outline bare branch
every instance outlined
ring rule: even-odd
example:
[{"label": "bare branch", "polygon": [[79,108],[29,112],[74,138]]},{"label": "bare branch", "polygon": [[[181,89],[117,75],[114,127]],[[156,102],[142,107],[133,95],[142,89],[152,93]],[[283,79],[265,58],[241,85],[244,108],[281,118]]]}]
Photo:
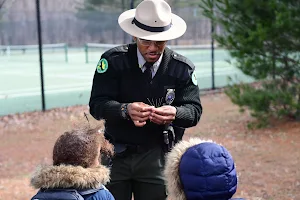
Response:
[{"label": "bare branch", "polygon": [[4,6],[4,5],[7,0],[0,0],[0,11]]}]

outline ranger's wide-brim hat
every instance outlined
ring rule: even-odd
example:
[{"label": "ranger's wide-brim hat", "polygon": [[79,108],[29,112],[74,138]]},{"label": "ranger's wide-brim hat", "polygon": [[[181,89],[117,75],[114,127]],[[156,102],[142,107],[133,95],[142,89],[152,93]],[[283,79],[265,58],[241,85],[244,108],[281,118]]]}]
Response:
[{"label": "ranger's wide-brim hat", "polygon": [[187,26],[184,20],[180,17],[172,13],[169,5],[163,0],[144,0],[134,9],[129,10],[122,13],[118,18],[118,22],[121,28],[126,32],[131,35],[142,39],[156,41],[164,41],[173,39],[177,38],[181,36],[186,32]]}]

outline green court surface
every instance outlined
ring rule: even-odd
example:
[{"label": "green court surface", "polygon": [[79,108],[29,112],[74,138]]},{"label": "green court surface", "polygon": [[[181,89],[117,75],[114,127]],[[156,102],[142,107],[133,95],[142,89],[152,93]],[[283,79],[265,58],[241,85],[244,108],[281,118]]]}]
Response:
[{"label": "green court surface", "polygon": [[[88,105],[92,81],[96,65],[102,53],[101,51],[93,51],[89,52],[88,57],[89,62],[87,64],[84,49],[68,49],[68,63],[65,62],[65,55],[63,50],[49,51],[45,51],[43,57],[45,100],[46,109],[76,105]],[[36,50],[31,52],[13,52],[9,55],[4,54],[0,54],[0,116],[5,115],[33,111],[42,109],[41,96],[41,86],[39,60],[39,56]],[[210,50],[177,50],[177,52],[186,56],[195,64],[198,83],[200,89],[206,89],[211,88],[212,84],[211,71],[211,54]],[[247,82],[252,80],[244,75],[238,70],[228,64],[226,61],[229,58],[227,52],[219,49],[215,51],[215,87],[220,87],[228,85],[227,78],[229,76],[236,80]]]}]

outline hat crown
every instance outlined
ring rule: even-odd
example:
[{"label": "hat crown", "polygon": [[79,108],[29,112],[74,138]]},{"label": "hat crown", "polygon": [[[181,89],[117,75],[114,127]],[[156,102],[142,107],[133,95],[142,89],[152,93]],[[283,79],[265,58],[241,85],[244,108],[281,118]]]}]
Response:
[{"label": "hat crown", "polygon": [[122,29],[129,34],[135,37],[147,40],[158,41],[165,41],[173,39],[178,38],[184,34],[187,28],[185,21],[177,15],[171,12],[171,8],[167,2],[163,0],[144,0],[138,5],[136,9],[132,9],[125,11],[119,16],[118,21],[119,24]]},{"label": "hat crown", "polygon": [[135,14],[135,18],[138,22],[150,27],[162,27],[170,25],[172,20],[172,16],[171,7],[163,0],[144,0],[137,6]]}]

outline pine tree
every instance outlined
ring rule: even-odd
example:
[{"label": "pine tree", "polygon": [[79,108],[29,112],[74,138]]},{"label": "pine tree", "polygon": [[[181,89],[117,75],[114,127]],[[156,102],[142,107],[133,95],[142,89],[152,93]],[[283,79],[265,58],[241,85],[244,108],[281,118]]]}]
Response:
[{"label": "pine tree", "polygon": [[242,83],[238,84],[230,84],[226,91],[232,102],[240,106],[241,110],[248,108],[253,116],[258,119],[256,125],[266,125],[271,117],[284,118],[288,117],[296,120],[300,120],[300,22],[300,0],[203,0],[200,7],[204,9],[204,15],[209,18],[215,23],[220,25],[223,30],[223,34],[214,36],[217,42],[222,46],[228,49],[234,61],[234,65],[244,73],[254,78],[260,84],[251,85]]}]

